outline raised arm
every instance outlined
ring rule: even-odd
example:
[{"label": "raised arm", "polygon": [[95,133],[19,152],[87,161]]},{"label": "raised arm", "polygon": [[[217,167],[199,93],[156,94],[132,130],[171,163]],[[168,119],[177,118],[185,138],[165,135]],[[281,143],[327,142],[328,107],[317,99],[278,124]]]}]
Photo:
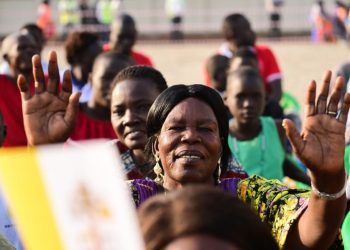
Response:
[{"label": "raised arm", "polygon": [[60,80],[57,62],[57,56],[55,52],[50,52],[49,59],[48,80],[46,81],[42,68],[40,58],[37,54],[32,59],[33,69],[33,73],[35,84],[35,93],[32,95],[28,84],[22,74],[18,78],[17,83],[21,93],[24,125],[29,145],[36,145],[62,142],[66,141],[74,127],[78,109],[79,93],[72,94],[72,85],[70,71],[65,71],[61,88],[59,88]]},{"label": "raised arm", "polygon": [[[290,120],[285,120],[283,122],[287,135],[291,141],[294,150],[310,171],[313,188],[307,209],[293,226],[288,234],[285,249],[328,249],[335,239],[341,225],[345,211],[346,205],[346,200],[345,193],[342,191],[345,184],[346,178],[344,167],[345,131],[345,124],[347,119],[350,102],[350,94],[346,93],[340,109],[338,109],[338,103],[340,99],[342,87],[344,83],[342,78],[338,77],[329,99],[328,95],[331,77],[331,72],[327,71],[324,76],[322,86],[316,102],[316,82],[312,81],[309,86],[307,93],[304,125],[301,135],[296,129]],[[328,199],[323,194],[331,194]]]}]

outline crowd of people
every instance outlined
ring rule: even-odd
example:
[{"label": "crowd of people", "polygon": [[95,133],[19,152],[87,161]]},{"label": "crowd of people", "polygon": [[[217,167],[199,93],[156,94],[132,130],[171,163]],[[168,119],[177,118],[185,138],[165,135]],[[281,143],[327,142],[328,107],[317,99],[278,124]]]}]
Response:
[{"label": "crowd of people", "polygon": [[[61,37],[65,38],[67,34],[75,30],[83,30],[98,33],[103,40],[108,40],[108,35],[110,31],[110,27],[114,20],[124,13],[123,6],[123,0],[59,0],[57,5],[58,13],[58,22],[55,22],[52,13],[52,6],[50,0],[42,0],[38,7],[37,14],[38,15],[37,24],[43,31],[46,38],[50,39],[61,36]],[[180,40],[184,38],[182,23],[185,7],[185,0],[166,0],[164,6],[165,13],[170,23],[170,31],[169,38],[173,40]],[[57,27],[58,23],[62,30],[59,32]]]},{"label": "crowd of people", "polygon": [[349,41],[350,35],[350,27],[349,23],[350,17],[349,12],[350,4],[346,1],[334,1],[334,11],[329,11],[324,0],[315,0],[310,12],[309,19],[311,26],[311,40],[316,43],[323,42],[335,42],[338,40],[342,40]]},{"label": "crowd of people", "polygon": [[[256,43],[256,34],[243,14],[233,13],[224,18],[222,28],[224,42],[217,52],[204,63],[204,84],[168,84],[161,72],[157,70],[151,58],[133,48],[137,40],[137,27],[134,18],[127,14],[120,14],[112,24],[108,43],[102,44],[97,35],[86,31],[75,31],[68,34],[64,46],[70,69],[64,72],[60,70],[56,52],[51,50],[47,61],[39,55],[45,45],[45,34],[36,24],[28,24],[5,38],[1,45],[4,62],[1,66],[0,83],[0,141],[3,147],[34,146],[64,142],[66,147],[74,147],[84,140],[101,138],[111,140],[119,150],[125,175],[138,213],[140,226],[147,249],[313,249],[344,249],[344,245],[350,249],[349,220],[349,201],[346,196],[350,160],[346,153],[350,154],[345,137],[346,124],[350,105],[350,94],[344,91],[345,81],[340,75],[331,86],[332,75],[330,71],[325,72],[316,96],[316,81],[311,81],[306,92],[305,113],[301,133],[280,104],[283,98],[282,73],[274,54],[270,47]],[[0,249],[25,249],[8,212],[6,200],[0,195]],[[284,183],[285,177],[295,180],[294,184]]]}]

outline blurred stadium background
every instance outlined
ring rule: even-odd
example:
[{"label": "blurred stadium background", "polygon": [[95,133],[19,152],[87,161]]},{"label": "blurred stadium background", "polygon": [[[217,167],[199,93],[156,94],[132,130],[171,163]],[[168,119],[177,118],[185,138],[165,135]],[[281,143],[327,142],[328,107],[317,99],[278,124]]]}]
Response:
[{"label": "blurred stadium background", "polygon": [[[234,12],[240,12],[245,14],[251,21],[254,29],[259,32],[263,32],[267,31],[269,25],[268,14],[264,6],[264,0],[187,0],[184,18],[184,31],[188,34],[217,34],[223,17],[228,14]],[[164,0],[123,0],[123,10],[134,16],[137,22],[141,34],[146,35],[165,34],[169,29],[169,24],[164,9]],[[37,16],[36,11],[41,0],[0,0],[0,35],[3,35],[19,28],[23,23],[35,21]],[[284,4],[282,8],[282,30],[287,33],[294,32],[298,33],[308,31],[310,27],[308,20],[310,9],[314,1],[310,0],[284,0]],[[51,4],[54,18],[59,30],[58,19],[58,0],[51,0]],[[334,0],[324,0],[327,9],[331,10],[334,4]],[[90,0],[90,4],[94,4],[95,0]]]}]

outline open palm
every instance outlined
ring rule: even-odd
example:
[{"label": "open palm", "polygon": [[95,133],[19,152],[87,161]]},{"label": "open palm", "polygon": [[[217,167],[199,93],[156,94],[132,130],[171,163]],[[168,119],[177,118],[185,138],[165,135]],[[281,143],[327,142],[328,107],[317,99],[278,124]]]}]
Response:
[{"label": "open palm", "polygon": [[[340,109],[338,109],[338,104],[340,100],[341,90],[344,83],[342,78],[338,77],[329,98],[328,97],[329,88],[331,76],[331,72],[327,71],[324,76],[323,83],[316,103],[315,101],[316,93],[316,83],[313,81],[311,82],[307,93],[305,117],[303,129],[301,134],[297,131],[291,121],[285,119],[284,124],[287,134],[297,155],[305,164],[310,171],[315,185],[318,181],[320,187],[326,185],[326,180],[336,179],[339,176],[344,176],[344,159],[345,137],[345,128],[350,102],[350,96],[347,92],[344,97],[343,102]],[[341,184],[344,180],[338,180]]]},{"label": "open palm", "polygon": [[33,72],[35,84],[35,95],[31,94],[28,84],[23,76],[18,76],[18,86],[21,92],[23,112],[24,125],[29,145],[35,145],[60,142],[66,141],[74,127],[78,109],[79,92],[72,94],[72,86],[70,72],[66,71],[63,78],[61,89],[59,91],[59,72],[57,64],[57,56],[55,52],[50,52],[49,59],[49,73],[47,83],[46,83],[39,56],[35,55],[32,60],[33,66]]}]

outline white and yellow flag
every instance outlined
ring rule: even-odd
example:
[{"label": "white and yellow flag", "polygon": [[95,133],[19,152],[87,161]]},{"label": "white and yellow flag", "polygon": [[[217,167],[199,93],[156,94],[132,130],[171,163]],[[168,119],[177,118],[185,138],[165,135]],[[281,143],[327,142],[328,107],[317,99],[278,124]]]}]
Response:
[{"label": "white and yellow flag", "polygon": [[82,250],[145,249],[139,230],[134,207],[132,203],[128,188],[125,183],[122,171],[122,164],[114,146],[104,142],[91,142],[78,147],[65,147],[61,145],[47,146],[34,148],[3,149],[0,153],[0,183],[6,197],[16,225],[26,248],[30,250],[59,250],[63,249],[72,250]]}]

